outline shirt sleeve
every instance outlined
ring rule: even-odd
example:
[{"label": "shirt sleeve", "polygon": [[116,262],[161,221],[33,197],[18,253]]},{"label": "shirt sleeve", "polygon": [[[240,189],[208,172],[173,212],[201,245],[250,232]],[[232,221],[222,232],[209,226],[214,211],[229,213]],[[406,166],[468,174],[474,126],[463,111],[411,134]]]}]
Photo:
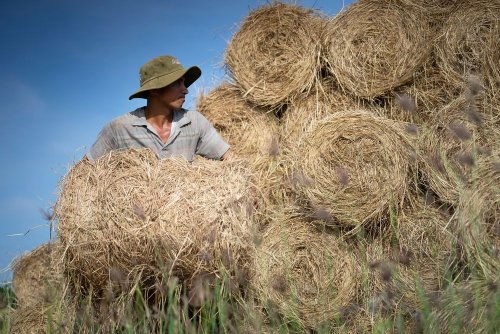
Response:
[{"label": "shirt sleeve", "polygon": [[110,151],[118,148],[116,143],[116,139],[114,135],[114,131],[110,123],[102,129],[97,138],[95,142],[87,153],[86,155],[90,160],[94,160],[104,155]]},{"label": "shirt sleeve", "polygon": [[217,160],[220,160],[223,155],[227,152],[231,145],[225,142],[213,126],[202,114],[196,112],[198,124],[200,128],[200,137],[198,141],[195,153],[206,158]]}]

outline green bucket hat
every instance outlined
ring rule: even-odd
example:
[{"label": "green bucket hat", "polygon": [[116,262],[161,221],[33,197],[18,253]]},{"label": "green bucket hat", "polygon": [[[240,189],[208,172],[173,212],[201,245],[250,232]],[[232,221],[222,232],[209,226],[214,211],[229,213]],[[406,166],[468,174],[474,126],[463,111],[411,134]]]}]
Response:
[{"label": "green bucket hat", "polygon": [[201,71],[199,67],[195,66],[184,68],[176,58],[172,56],[160,56],[153,59],[142,66],[140,70],[140,88],[133,94],[129,98],[129,100],[136,98],[147,98],[147,93],[149,90],[162,88],[174,82],[182,77],[185,77],[185,86],[188,87],[201,76]]}]

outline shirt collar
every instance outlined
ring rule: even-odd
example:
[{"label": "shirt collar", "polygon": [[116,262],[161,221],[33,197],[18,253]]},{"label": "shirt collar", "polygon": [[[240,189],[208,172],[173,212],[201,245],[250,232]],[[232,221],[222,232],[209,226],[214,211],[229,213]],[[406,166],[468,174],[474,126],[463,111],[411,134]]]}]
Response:
[{"label": "shirt collar", "polygon": [[[188,115],[187,110],[182,108],[182,109],[174,111],[173,122],[176,122],[179,128],[187,124],[191,123],[191,119]],[[149,126],[145,116],[145,111],[146,107],[142,107],[137,109],[131,113],[134,117],[132,124],[134,126]]]}]

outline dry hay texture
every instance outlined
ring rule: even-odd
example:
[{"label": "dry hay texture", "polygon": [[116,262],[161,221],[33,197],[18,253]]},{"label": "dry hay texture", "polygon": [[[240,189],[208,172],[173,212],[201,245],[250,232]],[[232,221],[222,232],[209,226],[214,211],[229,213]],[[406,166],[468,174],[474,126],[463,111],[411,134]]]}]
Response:
[{"label": "dry hay texture", "polygon": [[67,333],[71,333],[74,325],[74,315],[71,310],[54,305],[50,305],[40,302],[20,306],[13,312],[10,333],[21,334]]},{"label": "dry hay texture", "polygon": [[320,52],[321,45],[320,36],[325,19],[313,10],[290,4],[276,3],[268,5],[264,5],[253,11],[245,18],[239,30],[235,33],[227,47],[225,57],[225,62],[230,73],[243,89],[246,98],[258,105],[278,108],[295,95],[308,91],[315,85],[321,65]]},{"label": "dry hay texture", "polygon": [[362,0],[356,2],[342,11],[329,22],[327,30],[327,41],[325,47],[325,56],[331,75],[335,77],[341,87],[360,97],[372,98],[382,95],[386,92],[411,80],[414,72],[422,66],[430,55],[432,50],[432,41],[435,35],[435,30],[430,25],[431,17],[427,8],[411,1]]},{"label": "dry hay texture", "polygon": [[383,111],[374,104],[367,101],[350,96],[339,90],[331,80],[325,79],[319,81],[313,89],[307,94],[298,95],[289,103],[283,116],[280,120],[280,132],[281,142],[286,146],[291,146],[305,132],[309,131],[313,122],[332,114],[346,110],[362,108],[371,110],[375,114],[382,115]]},{"label": "dry hay texture", "polygon": [[443,202],[456,206],[461,192],[468,187],[470,174],[475,161],[479,157],[491,154],[492,150],[498,148],[500,141],[500,135],[498,124],[497,107],[493,106],[487,98],[479,98],[475,101],[471,101],[469,97],[461,96],[437,111],[431,120],[425,125],[420,128],[419,143],[420,168],[424,181]]},{"label": "dry hay texture", "polygon": [[494,279],[500,277],[500,220],[500,187],[500,155],[497,151],[490,155],[480,157],[476,160],[469,179],[469,186],[460,195],[458,207],[456,211],[456,221],[453,227],[458,237],[457,243],[463,251],[463,255],[469,267],[479,269],[476,271],[488,279]]},{"label": "dry hay texture", "polygon": [[441,293],[439,301],[434,305],[427,324],[429,332],[436,333],[449,333],[453,332],[474,333],[497,333],[499,324],[498,321],[498,314],[495,314],[500,295],[498,276],[495,281],[487,281],[474,279],[457,283],[449,287]]},{"label": "dry hay texture", "polygon": [[356,226],[373,223],[386,216],[391,205],[397,208],[408,199],[412,188],[412,160],[413,149],[401,123],[373,115],[370,111],[356,110],[336,113],[316,122],[299,140],[290,157],[292,169],[292,181],[300,195],[306,201],[306,205],[314,211],[325,211],[331,216],[331,220],[346,226]]},{"label": "dry hay texture", "polygon": [[276,150],[278,131],[277,119],[271,114],[266,113],[258,108],[249,103],[242,97],[240,89],[236,85],[229,83],[223,83],[205,95],[201,95],[198,100],[196,109],[204,115],[214,126],[218,131],[228,142],[235,153],[242,156],[256,156],[254,155],[266,156],[274,154],[272,150]]},{"label": "dry hay texture", "polygon": [[126,150],[113,152],[95,161],[84,159],[78,163],[67,173],[62,182],[60,195],[55,207],[55,213],[58,220],[58,234],[65,251],[65,268],[69,276],[85,287],[90,285],[97,291],[104,289],[112,281],[117,281],[127,289],[130,283],[142,283],[146,289],[175,277],[188,286],[195,275],[206,273],[218,274],[222,267],[231,274],[244,269],[248,260],[252,202],[251,187],[246,169],[237,160],[230,163],[198,159],[193,164],[181,159],[158,160],[151,150]]},{"label": "dry hay texture", "polygon": [[488,90],[497,91],[500,87],[500,50],[499,45],[500,37],[500,0],[479,0],[477,1],[461,1],[456,9],[452,11],[443,25],[435,50],[438,66],[443,69],[447,81],[461,83],[471,74],[479,75],[483,80]]},{"label": "dry hay texture", "polygon": [[[374,318],[390,315],[400,314],[409,317],[422,306],[422,296],[435,294],[442,289],[443,279],[454,244],[454,237],[450,230],[450,219],[449,215],[418,200],[410,207],[405,207],[395,218],[383,233],[372,240],[368,239],[363,240],[363,246],[358,248],[358,257],[364,259],[364,271],[368,273],[364,287],[359,298],[362,306],[354,316],[354,326],[363,328],[367,331]],[[410,327],[416,325],[410,321],[405,325]]]},{"label": "dry hay texture", "polygon": [[454,86],[446,80],[441,70],[432,64],[432,59],[421,68],[415,72],[411,82],[395,89],[394,92],[385,98],[386,102],[385,116],[392,119],[420,124],[430,123],[435,116],[436,111],[444,107],[457,98],[462,92],[462,87]]},{"label": "dry hay texture", "polygon": [[61,289],[64,287],[63,278],[60,260],[61,255],[59,242],[51,242],[39,246],[30,252],[16,259],[12,264],[13,274],[12,284],[19,304],[23,305],[30,305],[34,303],[48,303],[57,299],[57,295],[61,293]]},{"label": "dry hay texture", "polygon": [[355,299],[359,283],[360,267],[353,254],[345,243],[339,238],[329,238],[309,223],[293,217],[282,217],[270,223],[263,235],[261,244],[257,248],[253,272],[250,277],[252,289],[260,304],[273,309],[290,321],[295,321],[305,328],[318,328],[322,323],[331,322],[338,316],[341,308]]}]

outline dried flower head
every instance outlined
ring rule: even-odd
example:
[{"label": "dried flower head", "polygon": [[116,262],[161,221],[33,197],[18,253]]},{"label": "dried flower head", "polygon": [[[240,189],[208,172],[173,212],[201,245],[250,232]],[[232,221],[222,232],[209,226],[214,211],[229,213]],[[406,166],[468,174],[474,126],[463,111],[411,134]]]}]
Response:
[{"label": "dried flower head", "polygon": [[468,79],[468,93],[473,97],[477,96],[479,93],[485,89],[479,77],[475,75],[470,75]]},{"label": "dried flower head", "polygon": [[325,208],[321,207],[316,207],[315,209],[314,207],[313,213],[312,215],[314,219],[321,220],[327,224],[328,225],[334,225],[336,221],[335,220],[334,218]]},{"label": "dried flower head", "polygon": [[429,159],[430,165],[436,170],[442,174],[446,174],[446,170],[441,158],[438,154],[434,153],[429,157]]},{"label": "dried flower head", "polygon": [[405,128],[405,130],[408,134],[413,135],[418,135],[418,128],[416,124],[410,123]]},{"label": "dried flower head", "polygon": [[468,151],[463,151],[465,152],[460,152],[456,154],[456,159],[461,165],[470,167],[474,166],[475,162],[475,159],[472,153]]},{"label": "dried flower head", "polygon": [[143,206],[137,205],[139,204],[134,203],[132,207],[133,213],[142,221],[146,221],[147,217],[145,211],[142,207]]},{"label": "dried flower head", "polygon": [[278,138],[277,136],[273,136],[270,143],[269,148],[269,156],[271,156],[271,157],[279,155],[280,152],[279,147],[279,143]]},{"label": "dried flower head", "polygon": [[311,186],[314,184],[314,180],[309,177],[301,171],[297,170],[294,170],[291,177],[292,184],[299,186],[303,186],[306,187]]},{"label": "dried flower head", "polygon": [[338,178],[338,182],[343,186],[347,186],[347,185],[349,182],[349,176],[347,172],[346,168],[345,168],[341,166],[338,166],[334,168]]},{"label": "dried flower head", "polygon": [[465,126],[465,125],[459,122],[453,122],[449,125],[449,129],[452,133],[458,140],[465,141],[469,140],[472,136],[468,129]]},{"label": "dried flower head", "polygon": [[276,276],[272,284],[273,289],[280,293],[280,294],[284,294],[288,292],[289,286],[288,288],[288,283],[284,276],[285,275],[280,274]]},{"label": "dried flower head", "polygon": [[465,110],[466,115],[467,115],[469,120],[475,124],[479,126],[483,124],[483,118],[479,112],[478,113],[477,108],[474,103],[470,103],[468,107]]},{"label": "dried flower head", "polygon": [[401,109],[410,113],[412,113],[416,112],[417,107],[413,99],[408,96],[409,95],[403,94],[396,94],[395,99],[396,103]]}]

